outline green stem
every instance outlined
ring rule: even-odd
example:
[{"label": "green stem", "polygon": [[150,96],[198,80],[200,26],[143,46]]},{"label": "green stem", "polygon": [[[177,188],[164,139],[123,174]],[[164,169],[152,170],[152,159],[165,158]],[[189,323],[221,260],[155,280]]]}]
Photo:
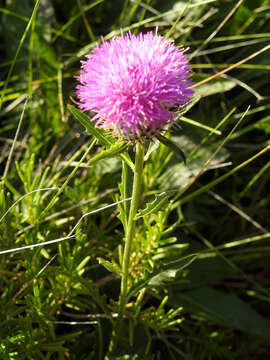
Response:
[{"label": "green stem", "polygon": [[144,145],[137,142],[136,147],[136,151],[135,166],[133,184],[132,193],[132,197],[126,229],[125,245],[124,250],[122,265],[122,269],[121,288],[119,300],[119,311],[118,318],[115,324],[110,345],[109,350],[110,355],[113,355],[117,349],[117,346],[119,342],[119,337],[121,337],[121,332],[125,310],[126,304],[128,300],[128,286],[129,268],[129,264],[132,246],[132,242],[134,237],[135,229],[135,217],[137,213],[141,192],[142,177],[144,158]]},{"label": "green stem", "polygon": [[132,199],[131,201],[127,227],[126,238],[124,252],[122,266],[122,273],[120,299],[119,317],[120,319],[124,316],[124,311],[127,301],[128,279],[129,264],[132,242],[134,235],[135,223],[134,219],[137,213],[141,191],[142,176],[144,157],[144,145],[137,143],[136,148],[135,170],[134,177],[132,195]]}]

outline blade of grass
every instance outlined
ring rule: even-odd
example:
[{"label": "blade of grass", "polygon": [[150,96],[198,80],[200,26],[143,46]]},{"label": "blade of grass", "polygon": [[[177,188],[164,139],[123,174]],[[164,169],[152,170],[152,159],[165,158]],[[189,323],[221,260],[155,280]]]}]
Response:
[{"label": "blade of grass", "polygon": [[[193,233],[204,243],[206,247],[224,260],[228,265],[238,273],[239,273],[251,284],[258,290],[265,294],[270,295],[269,294],[268,290],[264,288],[249,276],[238,266],[230,259],[226,256],[225,256],[221,250],[222,246],[215,246],[197,231],[195,229],[191,229],[192,233]],[[238,242],[232,242],[234,243],[229,243],[235,246],[239,246],[241,244]],[[258,237],[262,240],[264,238],[264,234]],[[204,250],[203,250],[201,254],[203,259]],[[266,238],[269,237],[269,233],[265,235]],[[226,246],[228,243],[224,245]],[[199,258],[201,257],[199,254]],[[207,249],[206,252],[208,251]]]},{"label": "blade of grass", "polygon": [[3,176],[2,180],[3,179],[4,181],[6,177],[10,166],[11,160],[14,150],[17,140],[21,127],[22,122],[27,104],[29,99],[29,97],[27,97],[24,104],[23,111],[22,111],[20,119],[18,125],[13,142],[10,150],[7,162],[5,168]]},{"label": "blade of grass", "polygon": [[269,41],[269,37],[262,38],[256,39],[239,42],[216,47],[211,49],[203,50],[205,51],[201,51],[196,55],[198,56],[202,56],[219,52],[230,50],[236,50],[240,48],[241,47],[245,47],[260,43],[262,42]]},{"label": "blade of grass", "polygon": [[244,118],[246,113],[248,112],[249,108],[246,111],[233,128],[230,132],[218,147],[214,153],[212,155],[204,164],[199,172],[196,176],[192,178],[190,182],[176,195],[174,199],[176,200],[183,195],[183,193],[187,191],[191,186],[193,184],[194,184],[204,171],[211,162],[223,147],[225,144],[229,139],[236,129],[240,124]]},{"label": "blade of grass", "polygon": [[190,56],[189,58],[191,59],[196,56],[216,35],[222,28],[232,16],[243,2],[245,0],[239,0],[228,14],[221,23],[217,26],[216,30],[211,33],[208,37],[208,38],[203,41],[202,45],[197,48]]},{"label": "blade of grass", "polygon": [[[251,223],[254,227],[258,229],[263,233],[268,233],[268,230],[260,225],[258,222],[253,219],[245,212],[233,204],[226,200],[218,194],[210,190],[208,192],[218,201],[228,207],[233,211],[243,218],[247,221]],[[269,165],[270,163],[270,162],[268,163]]]},{"label": "blade of grass", "polygon": [[218,249],[226,249],[234,247],[240,246],[258,241],[259,241],[270,238],[270,233],[268,232],[267,234],[263,234],[252,237],[249,237],[245,239],[233,241],[216,247]]},{"label": "blade of grass", "polygon": [[[188,156],[187,160],[189,161],[192,159],[193,155],[197,153],[197,152],[209,139],[213,134],[215,132],[210,132],[206,137],[202,139],[202,140],[191,152]],[[236,110],[236,108],[233,108],[217,125],[215,128],[215,130],[218,130],[231,116]]]},{"label": "blade of grass", "polygon": [[[127,19],[123,25],[124,26],[129,26],[138,8],[141,3],[142,0],[137,0],[139,1],[135,1],[135,5],[134,3],[131,9],[130,8],[129,14]],[[142,19],[140,16],[140,21],[142,21],[144,17],[143,15]],[[124,5],[128,5],[128,1],[127,3]],[[122,22],[123,21],[120,21],[120,25]],[[122,15],[124,13],[123,11]],[[132,2],[134,2],[133,0]]]},{"label": "blade of grass", "polygon": [[84,24],[90,39],[90,40],[94,42],[95,41],[95,37],[93,33],[93,31],[86,17],[84,8],[83,7],[80,0],[77,0],[77,3],[80,10],[81,16],[82,14]]},{"label": "blade of grass", "polygon": [[58,68],[57,75],[58,93],[59,105],[62,122],[65,123],[66,121],[64,108],[63,93],[62,88],[63,76],[61,62]]},{"label": "blade of grass", "polygon": [[243,59],[236,63],[213,75],[191,86],[191,88],[195,88],[207,82],[220,76],[221,75],[226,73],[238,67],[248,61],[254,58],[264,52],[270,49],[270,44],[268,44],[268,45],[256,52]]},{"label": "blade of grass", "polygon": [[43,188],[34,190],[22,196],[11,205],[5,213],[4,213],[0,219],[0,224],[6,216],[12,209],[13,208],[22,200],[26,197],[32,194],[37,192],[42,191],[58,190],[60,188],[56,187],[46,187],[48,188]]},{"label": "blade of grass", "polygon": [[[223,37],[216,37],[211,40],[212,43],[219,42],[223,42],[234,41],[251,39],[270,38],[270,33],[256,33],[254,34],[235,35],[221,36]],[[195,41],[190,41],[185,44],[189,45],[196,45],[201,44],[202,40],[193,40]]]},{"label": "blade of grass", "polygon": [[[234,67],[234,64],[225,63],[223,64],[216,63],[207,64],[204,63],[200,64],[192,64],[192,69],[201,69],[224,68],[229,68]],[[258,64],[242,64],[237,67],[237,68],[242,69],[263,70],[270,70],[270,65]],[[228,70],[229,71],[232,69]]]},{"label": "blade of grass", "polygon": [[171,35],[175,29],[177,25],[183,16],[190,4],[192,0],[188,0],[183,8],[180,12],[178,16],[169,30],[166,34],[165,38],[168,39],[169,39]]},{"label": "blade of grass", "polygon": [[227,178],[235,173],[255,160],[259,157],[263,155],[266,151],[270,150],[270,144],[263,149],[247,160],[243,162],[222,176],[212,181],[211,182],[183,198],[179,200],[178,205],[182,205],[184,204],[210,189]]},{"label": "blade of grass", "polygon": [[[175,10],[171,10],[160,14],[143,20],[118,30],[114,30],[104,37],[104,40],[108,40],[112,38],[113,37],[121,35],[121,34],[126,32],[137,28],[144,25],[155,21],[165,16],[166,16],[177,13],[179,11]],[[72,63],[76,61],[81,57],[86,55],[90,50],[96,47],[97,43],[101,42],[100,41],[96,41],[98,42],[88,44],[80,50],[74,55],[73,55],[67,60],[63,63],[63,66],[66,67]],[[196,4],[192,4],[188,7],[196,7],[201,5],[202,4],[206,4],[211,3],[217,1],[215,0],[206,0],[204,1]]]},{"label": "blade of grass", "polygon": [[[36,26],[42,28],[44,28],[44,30],[49,30],[53,33],[56,34],[57,37],[60,36],[66,39],[67,40],[77,43],[78,41],[78,39],[67,34],[61,33],[60,31],[53,28],[49,26],[45,26],[43,23],[37,22],[36,21]],[[21,15],[21,14],[8,10],[10,9],[1,8],[0,6],[0,12],[1,12],[10,16],[13,16],[28,23],[29,21],[29,17]],[[24,61],[27,59],[19,59],[18,58],[17,63],[20,61]],[[1,64],[0,67],[5,66],[4,64]],[[101,0],[99,1],[103,1],[105,0]]]},{"label": "blade of grass", "polygon": [[[56,36],[52,39],[52,43],[54,43],[60,35],[61,36],[65,35],[64,32],[66,30],[71,26],[73,22],[77,20],[82,15],[81,10],[80,12],[70,18],[69,21],[58,30]],[[88,5],[83,7],[82,9],[84,13],[84,14],[91,9],[97,5],[103,2],[105,0],[98,0]]]},{"label": "blade of grass", "polygon": [[30,29],[32,25],[32,23],[35,18],[40,2],[40,0],[37,0],[34,7],[31,17],[22,36],[16,51],[15,55],[13,59],[6,78],[5,83],[0,99],[0,110],[1,110],[3,102],[3,101],[7,87],[12,73],[19,54],[23,44]]},{"label": "blade of grass", "polygon": [[224,74],[220,77],[223,78],[228,79],[232,81],[239,86],[240,86],[244,89],[251,93],[252,95],[256,97],[257,101],[258,102],[262,101],[265,97],[262,96],[251,87],[242,81],[227,74]]},{"label": "blade of grass", "polygon": [[183,116],[180,118],[182,122],[188,123],[197,127],[207,130],[211,133],[213,133],[217,135],[221,135],[222,134],[221,131],[218,130],[210,127],[208,126],[193,120]]},{"label": "blade of grass", "polygon": [[33,98],[32,100],[33,94],[33,83],[32,85],[33,79],[33,62],[34,48],[35,34],[36,16],[36,12],[35,15],[32,20],[30,38],[29,45],[28,72],[28,88],[29,102],[29,106],[30,122],[32,118],[33,102]]},{"label": "blade of grass", "polygon": [[80,165],[86,157],[96,143],[96,139],[94,137],[91,141],[90,145],[87,150],[79,161],[78,164],[69,175],[66,180],[46,207],[42,212],[40,215],[40,218],[46,214],[55,204],[59,195],[61,194],[66,187],[71,178],[74,176]]},{"label": "blade of grass", "polygon": [[270,161],[269,161],[258,171],[260,172],[256,173],[248,183],[244,189],[240,194],[241,197],[245,196],[246,194],[250,189],[266,171],[270,166]]},{"label": "blade of grass", "polygon": [[258,9],[262,8],[267,4],[269,3],[269,0],[265,0],[261,5],[260,7],[256,9],[257,11],[253,11],[252,13],[242,26],[242,27],[238,29],[237,34],[242,34],[246,29],[248,27],[252,24],[258,15],[258,10]]}]

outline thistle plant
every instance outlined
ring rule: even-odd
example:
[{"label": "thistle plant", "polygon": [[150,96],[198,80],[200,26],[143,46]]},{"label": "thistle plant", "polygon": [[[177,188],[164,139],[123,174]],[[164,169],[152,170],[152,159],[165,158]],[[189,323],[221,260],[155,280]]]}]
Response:
[{"label": "thistle plant", "polygon": [[93,51],[82,64],[82,70],[78,78],[80,83],[77,87],[77,94],[80,101],[80,108],[85,111],[89,110],[97,113],[91,120],[96,121],[96,125],[112,130],[118,135],[134,140],[134,137],[141,139],[149,132],[153,135],[160,132],[163,127],[173,120],[175,115],[170,109],[187,103],[194,92],[189,88],[192,83],[188,80],[190,69],[184,50],[176,47],[170,40],[166,40],[157,34],[148,33],[135,36],[130,33],[124,36],[114,38],[110,41],[104,43]]},{"label": "thistle plant", "polygon": [[[270,23],[265,0],[249,1],[235,0],[140,1],[66,0],[36,1],[2,0],[0,14],[2,59],[0,69],[0,140],[1,144],[0,177],[0,360],[40,359],[45,360],[118,359],[225,359],[268,358],[270,337],[269,316],[269,224],[269,132],[269,43]],[[72,90],[75,104],[65,107]],[[158,23],[161,30],[148,34]],[[186,166],[177,156],[185,160],[182,148],[187,156]],[[84,60],[80,74],[78,60]],[[106,40],[97,41],[103,34]]]},{"label": "thistle plant", "polygon": [[[104,42],[87,56],[87,60],[82,62],[82,69],[78,78],[77,95],[80,101],[79,107],[84,111],[90,111],[96,114],[89,120],[95,121],[95,125],[109,131],[115,137],[131,145],[135,152],[135,164],[133,168],[133,182],[130,206],[124,208],[124,213],[122,217],[125,232],[124,243],[124,251],[122,255],[121,284],[118,318],[116,322],[110,347],[111,354],[115,351],[125,315],[125,310],[129,297],[129,270],[133,241],[136,235],[136,217],[140,203],[146,142],[154,137],[158,137],[165,131],[170,123],[174,123],[176,114],[173,110],[188,103],[193,93],[191,88],[192,83],[189,79],[190,75],[190,67],[184,50],[175,46],[173,42],[158,35],[156,30],[155,34],[150,33],[135,35],[129,33],[120,37],[116,37],[109,41]],[[126,164],[123,163],[122,180],[126,177]]]}]

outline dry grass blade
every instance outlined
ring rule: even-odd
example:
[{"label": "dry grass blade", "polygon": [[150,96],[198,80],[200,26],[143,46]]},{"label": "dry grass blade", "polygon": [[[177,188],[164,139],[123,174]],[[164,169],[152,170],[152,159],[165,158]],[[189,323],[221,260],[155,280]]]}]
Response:
[{"label": "dry grass blade", "polygon": [[34,7],[31,17],[28,23],[20,41],[10,67],[7,75],[0,99],[0,110],[1,110],[4,98],[7,88],[10,78],[14,68],[19,54],[23,44],[29,31],[33,21],[34,21],[40,2],[40,0],[37,0]]},{"label": "dry grass blade", "polygon": [[210,190],[208,192],[217,200],[225,205],[231,209],[236,213],[252,224],[255,227],[263,233],[266,234],[268,234],[268,230],[262,226],[256,221],[251,218],[250,216],[230,202],[226,200],[218,194]]},{"label": "dry grass blade", "polygon": [[189,189],[191,185],[195,183],[202,174],[207,168],[208,166],[215,157],[223,147],[228,140],[235,131],[242,121],[247,113],[248,113],[249,107],[247,109],[239,120],[230,132],[218,147],[216,150],[208,160],[206,161],[197,175],[191,179],[191,180],[183,189],[179,194],[177,194],[175,199],[178,199],[185,191]]},{"label": "dry grass blade", "polygon": [[204,41],[201,46],[198,47],[193,54],[190,55],[190,59],[191,59],[199,53],[216,35],[227,22],[236,11],[243,2],[245,0],[239,0],[233,8],[229,13],[219,25],[213,33],[206,39]]},{"label": "dry grass blade", "polygon": [[268,45],[263,48],[247,57],[242,60],[215,74],[199,82],[194,84],[191,88],[195,88],[212,80],[234,69],[248,61],[252,59],[266,51],[270,49],[270,45]]},{"label": "dry grass blade", "polygon": [[22,111],[20,119],[18,125],[13,142],[10,150],[7,162],[5,168],[3,176],[3,179],[4,181],[6,177],[10,166],[11,160],[13,153],[17,140],[21,127],[22,122],[27,104],[29,99],[29,97],[27,97],[24,104],[23,111]]}]

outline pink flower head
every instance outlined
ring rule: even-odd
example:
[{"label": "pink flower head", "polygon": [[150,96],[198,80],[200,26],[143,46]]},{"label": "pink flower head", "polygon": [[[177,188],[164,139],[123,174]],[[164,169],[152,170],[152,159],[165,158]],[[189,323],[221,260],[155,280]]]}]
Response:
[{"label": "pink flower head", "polygon": [[128,137],[140,137],[145,133],[155,133],[167,124],[174,121],[175,114],[170,109],[187,103],[194,91],[189,88],[193,83],[189,80],[190,67],[183,49],[177,48],[172,41],[165,39],[161,36],[150,33],[135,35],[129,33],[121,37],[116,37],[109,41],[104,42],[89,55],[86,61],[82,62],[82,69],[78,78],[80,84],[76,88],[77,95],[80,101],[80,108],[84,111],[90,110],[97,114],[91,120],[96,120],[96,124],[108,129],[112,129],[118,134]]}]

